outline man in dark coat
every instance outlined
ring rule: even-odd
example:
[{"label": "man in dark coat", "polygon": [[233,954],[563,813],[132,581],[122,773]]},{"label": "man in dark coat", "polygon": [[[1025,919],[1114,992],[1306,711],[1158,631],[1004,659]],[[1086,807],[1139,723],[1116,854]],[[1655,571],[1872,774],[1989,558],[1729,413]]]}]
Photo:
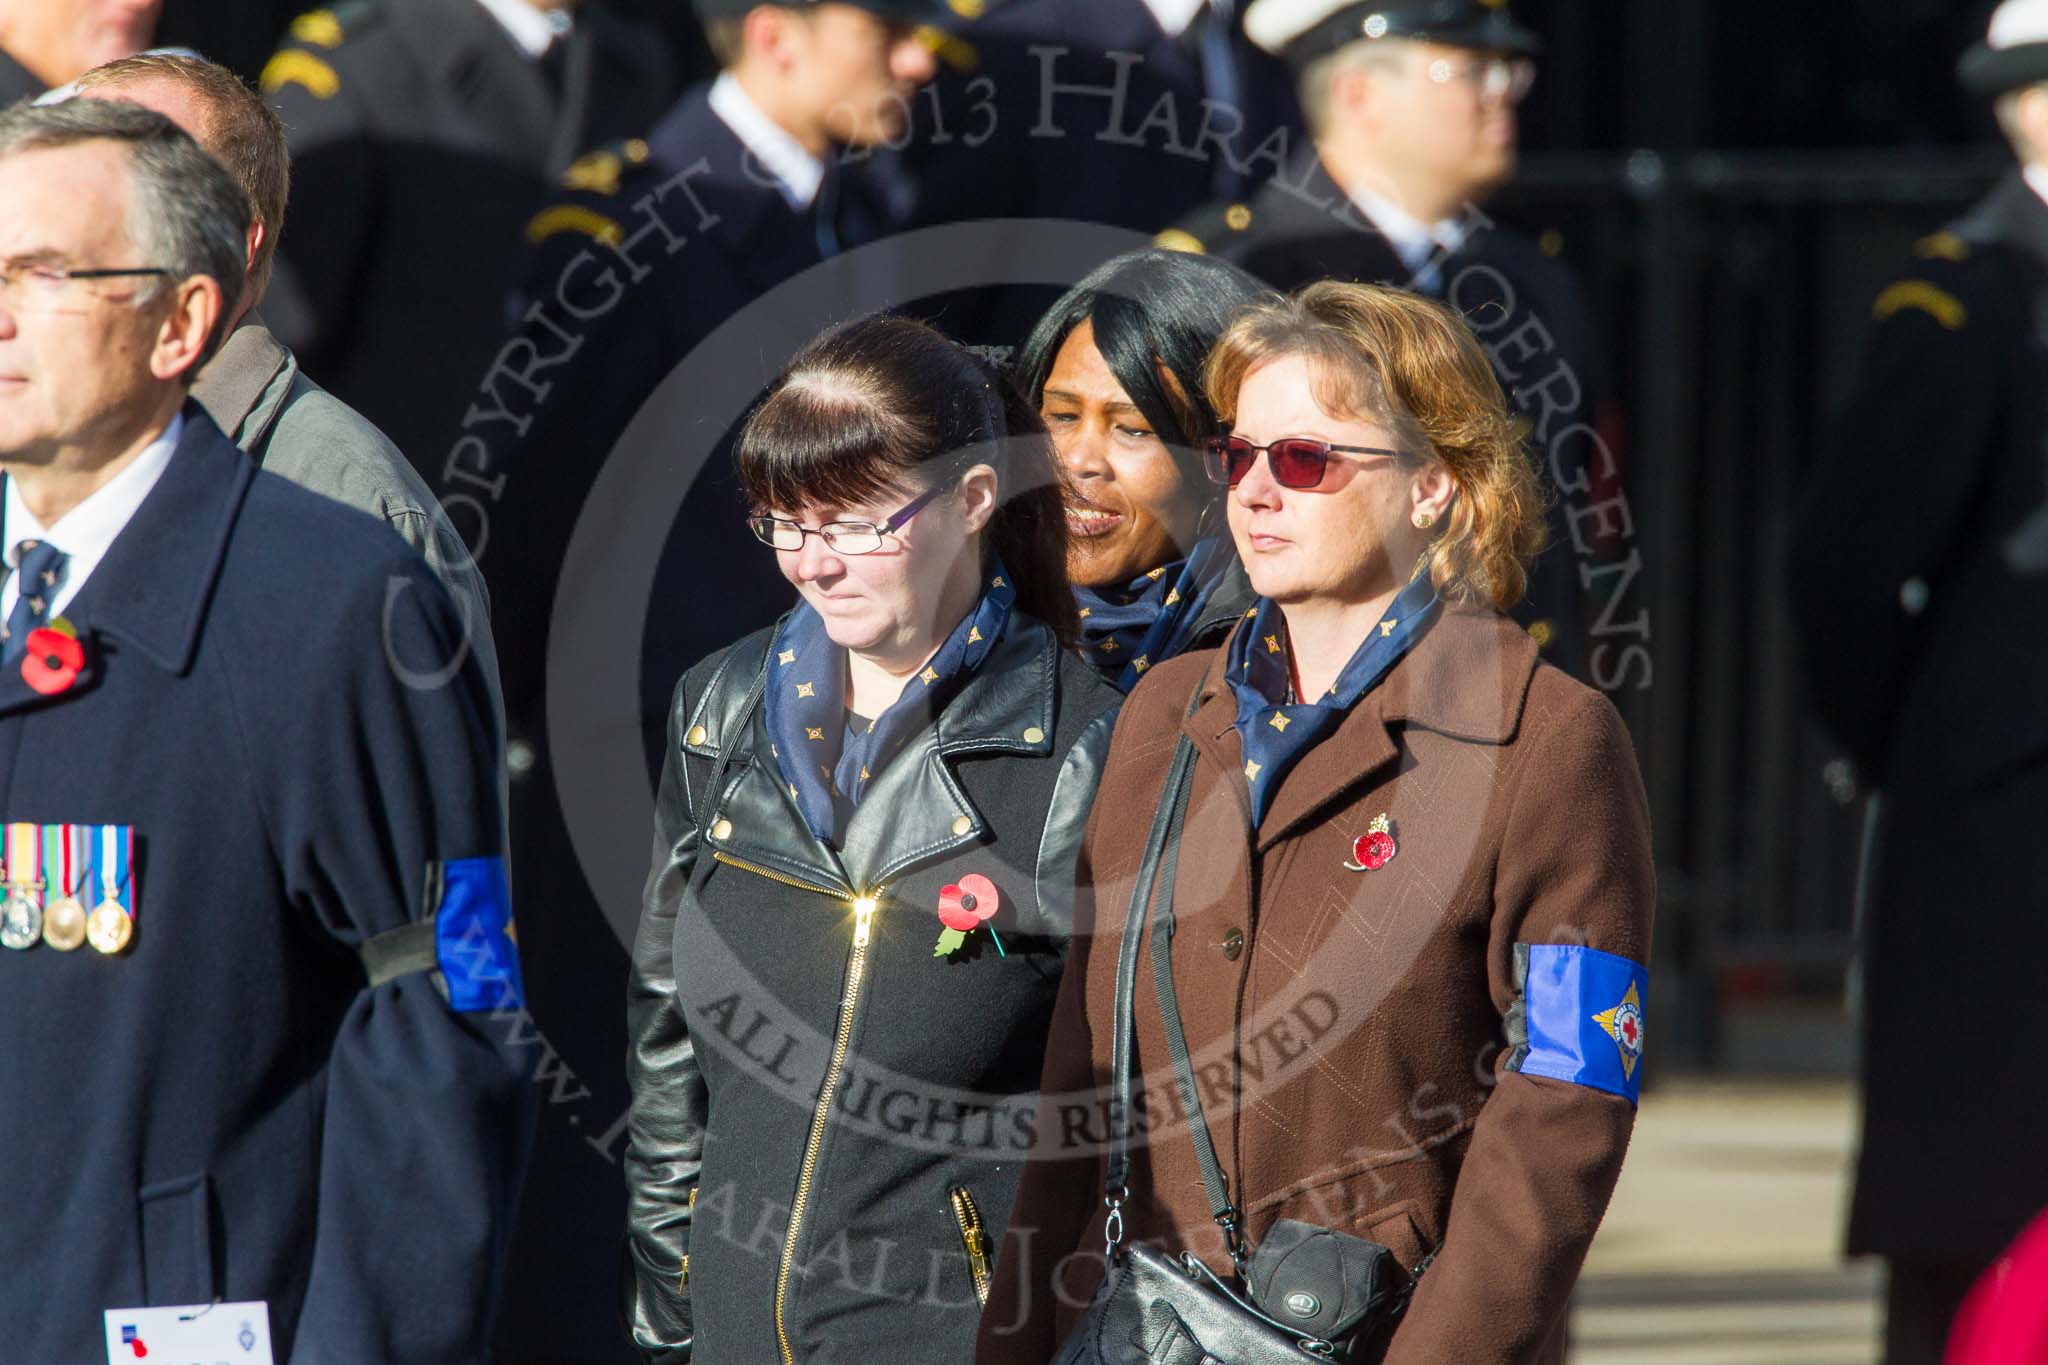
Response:
[{"label": "man in dark coat", "polygon": [[1790,585],[1814,715],[1881,794],[1881,814],[1869,827],[1861,921],[1863,1128],[1847,1237],[1849,1252],[1889,1258],[1888,1362],[1940,1361],[1948,1325],[1969,1285],[2048,1201],[2048,1166],[2039,1159],[2048,1092],[2012,1077],[2037,1013],[2039,964],[2048,958],[2048,868],[2038,830],[2048,795],[2048,566],[2038,539],[2048,498],[2048,100],[2048,4],[2002,6],[1988,42],[1964,59],[1965,81],[1991,98],[2023,164],[1966,217],[1919,243],[1913,262],[1875,300],[1875,333],[1836,441],[1819,462],[1791,534]]},{"label": "man in dark coat", "polygon": [[[500,1343],[518,1360],[579,1361],[615,1359],[617,1234],[625,1215],[622,1189],[601,1132],[625,1111],[623,1004],[630,905],[615,933],[591,894],[591,878],[572,845],[549,717],[566,711],[605,728],[637,727],[649,764],[658,764],[672,690],[689,665],[776,617],[794,602],[768,551],[748,533],[725,439],[753,392],[679,393],[662,383],[715,329],[794,276],[887,233],[900,209],[864,151],[901,133],[904,100],[933,70],[911,24],[938,8],[912,0],[790,5],[701,0],[697,7],[724,68],[640,135],[595,148],[573,165],[560,194],[527,225],[533,248],[518,332],[468,396],[462,434],[442,474],[443,495],[474,544],[493,594],[513,746],[513,842],[522,903],[547,909],[526,919],[535,1015],[588,1102],[549,1111],[526,1199]],[[577,522],[615,514],[588,501],[607,466],[702,461],[667,531],[651,600],[631,605],[638,631],[584,666],[566,697],[548,678],[549,644],[561,614],[603,612],[618,590],[608,576],[557,591]],[[593,700],[602,675],[630,673],[637,706],[613,715]],[[751,352],[765,384],[784,357]],[[652,414],[630,446],[620,442],[644,407]]]},{"label": "man in dark coat", "polygon": [[156,25],[161,0],[0,0],[0,108],[70,81],[92,67],[126,56],[147,47]]},{"label": "man in dark coat", "polygon": [[505,328],[504,297],[519,279],[522,225],[546,200],[548,188],[584,147],[643,130],[674,92],[667,61],[652,36],[613,18],[597,0],[572,7],[563,0],[345,0],[299,18],[260,80],[290,129],[296,183],[267,310],[273,331],[327,387],[383,430],[430,481],[443,465],[468,393],[485,371]]},{"label": "man in dark coat", "polygon": [[1581,565],[1603,551],[1594,481],[1615,478],[1613,457],[1596,431],[1597,360],[1589,312],[1570,270],[1523,235],[1490,220],[1477,205],[1513,172],[1517,105],[1533,73],[1534,35],[1509,20],[1505,7],[1478,2],[1373,5],[1355,0],[1262,0],[1247,11],[1246,24],[1292,64],[1314,142],[1249,198],[1211,203],[1159,237],[1160,245],[1217,253],[1286,291],[1326,277],[1402,285],[1445,300],[1462,312],[1492,356],[1497,376],[1531,429],[1531,452],[1554,504],[1549,521],[1551,545],[1532,569],[1528,597],[1515,614],[1541,645],[1546,660],[1606,689],[1621,685],[1628,673],[1626,641],[1589,648]]},{"label": "man in dark coat", "polygon": [[258,470],[185,394],[240,283],[250,210],[241,188],[168,119],[125,103],[77,100],[0,116],[0,259],[13,263],[0,290],[0,622],[0,819],[7,823],[0,990],[17,1028],[0,1057],[0,1110],[9,1116],[15,1178],[0,1195],[0,1311],[10,1360],[94,1361],[121,1322],[145,1344],[177,1321],[152,1306],[218,1303],[292,1365],[474,1361],[482,1354],[532,1118],[529,1050],[514,1031],[522,996],[504,875],[488,700],[453,604],[416,552],[370,518]]}]

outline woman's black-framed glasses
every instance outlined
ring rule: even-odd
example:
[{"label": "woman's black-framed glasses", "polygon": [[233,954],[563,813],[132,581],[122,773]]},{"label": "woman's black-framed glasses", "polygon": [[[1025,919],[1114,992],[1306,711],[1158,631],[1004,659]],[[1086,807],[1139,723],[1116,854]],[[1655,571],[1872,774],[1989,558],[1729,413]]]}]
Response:
[{"label": "woman's black-framed glasses", "polygon": [[817,534],[835,554],[864,555],[881,550],[885,537],[909,522],[918,512],[952,486],[952,479],[937,482],[880,524],[858,520],[837,520],[812,529],[794,521],[763,514],[749,517],[747,525],[758,540],[779,551],[801,551],[806,536]]},{"label": "woman's black-framed glasses", "polygon": [[1339,445],[1308,438],[1284,438],[1261,447],[1238,437],[1211,437],[1203,443],[1204,467],[1209,481],[1220,486],[1235,487],[1249,473],[1259,454],[1266,453],[1273,479],[1283,487],[1301,490],[1314,489],[1323,481],[1332,452],[1403,458],[1403,452],[1386,448]]}]

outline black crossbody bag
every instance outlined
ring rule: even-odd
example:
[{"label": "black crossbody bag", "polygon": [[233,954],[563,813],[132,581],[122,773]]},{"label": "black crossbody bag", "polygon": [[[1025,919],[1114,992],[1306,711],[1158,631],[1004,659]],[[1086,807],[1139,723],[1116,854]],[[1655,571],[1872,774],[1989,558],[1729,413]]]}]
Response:
[{"label": "black crossbody bag", "polygon": [[[1203,1110],[1177,1004],[1170,962],[1176,865],[1195,757],[1192,742],[1182,736],[1174,756],[1128,910],[1118,963],[1113,1008],[1114,1050],[1110,1149],[1105,1181],[1107,1271],[1103,1283],[1052,1365],[1294,1365],[1345,1360],[1392,1329],[1429,1260],[1405,1274],[1388,1248],[1368,1240],[1295,1220],[1279,1220],[1254,1250],[1247,1250]],[[1221,1228],[1242,1289],[1227,1284],[1190,1252],[1171,1257],[1143,1244],[1124,1245],[1121,1207],[1127,1199],[1134,1049],[1133,1000],[1137,958],[1156,884],[1158,892],[1149,927],[1158,1002],[1212,1217]]]}]

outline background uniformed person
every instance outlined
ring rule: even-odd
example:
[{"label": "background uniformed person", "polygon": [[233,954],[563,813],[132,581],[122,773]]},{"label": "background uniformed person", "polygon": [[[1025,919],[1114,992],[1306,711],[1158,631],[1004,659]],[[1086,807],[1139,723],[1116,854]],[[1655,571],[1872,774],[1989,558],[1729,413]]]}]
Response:
[{"label": "background uniformed person", "polygon": [[525,247],[520,231],[576,154],[597,142],[642,131],[674,93],[667,57],[651,35],[614,17],[594,0],[342,0],[334,8],[303,15],[264,70],[261,83],[290,128],[296,183],[267,314],[278,336],[329,389],[375,422],[430,481],[442,467],[467,394],[486,370],[506,325],[504,294],[516,283]]},{"label": "background uniformed person", "polygon": [[[514,742],[513,830],[521,903],[547,907],[524,923],[536,1020],[605,1116],[625,1112],[624,947],[603,919],[567,836],[547,734],[546,650],[564,552],[598,473],[641,406],[717,326],[790,277],[888,232],[903,206],[868,149],[902,135],[908,98],[931,75],[933,59],[914,31],[938,6],[910,0],[774,5],[742,0],[697,0],[722,71],[634,136],[594,148],[571,167],[562,191],[527,227],[534,244],[517,340],[533,348],[471,386],[465,434],[477,442],[447,489],[481,495],[477,481],[502,481],[480,560],[493,588]],[[675,520],[646,613],[654,624],[593,667],[629,670],[638,680],[638,714],[601,719],[641,726],[649,759],[657,764],[673,682],[691,663],[793,606],[793,593],[774,575],[734,575],[733,565],[759,562],[722,434],[688,414],[689,396],[655,441],[618,458],[705,460]],[[592,1151],[586,1130],[544,1122],[499,1338],[512,1359],[558,1362],[630,1359],[614,1310],[624,1201],[617,1170]],[[764,384],[783,359],[762,357]],[[737,418],[747,395],[730,395]]]},{"label": "background uniformed person", "polygon": [[82,99],[0,114],[0,374],[0,537],[7,577],[0,587],[0,819],[9,825],[0,979],[11,1031],[0,1056],[0,1111],[8,1115],[9,1175],[0,1185],[0,1331],[8,1360],[72,1363],[105,1358],[107,1309],[261,1300],[282,1365],[442,1365],[481,1358],[532,1119],[531,1050],[512,1029],[521,999],[503,870],[492,729],[481,673],[461,649],[457,610],[419,556],[377,521],[257,469],[186,394],[241,286],[250,209],[238,184],[165,117],[124,102]]},{"label": "background uniformed person", "polygon": [[[261,466],[291,481],[378,517],[421,552],[461,608],[468,645],[478,656],[487,685],[497,697],[498,671],[483,580],[463,542],[428,486],[380,430],[307,377],[292,352],[272,335],[257,310],[269,285],[290,182],[290,153],[281,120],[240,77],[218,65],[190,56],[149,51],[95,68],[75,84],[87,97],[124,99],[155,109],[188,130],[206,152],[233,174],[249,198],[253,217],[240,296],[229,302],[223,343],[191,387],[193,396],[226,433]],[[495,728],[504,729],[500,704]]]},{"label": "background uniformed person", "polygon": [[1531,429],[1531,450],[1551,496],[1550,546],[1534,563],[1527,598],[1514,614],[1543,645],[1546,660],[1584,677],[1590,670],[1579,572],[1580,554],[1563,514],[1567,497],[1586,492],[1588,463],[1612,467],[1594,435],[1598,370],[1589,312],[1568,269],[1520,233],[1491,221],[1479,206],[1515,170],[1518,104],[1533,78],[1537,38],[1510,18],[1504,3],[1458,0],[1376,4],[1369,0],[1256,0],[1246,13],[1247,30],[1289,61],[1314,143],[1251,198],[1210,204],[1161,237],[1161,245],[1214,251],[1286,291],[1326,277],[1398,284],[1446,300],[1465,315],[1493,359],[1497,376]]},{"label": "background uniformed person", "polygon": [[1275,172],[1299,137],[1299,118],[1284,66],[1244,36],[1244,6],[1231,0],[1011,0],[997,5],[961,4],[946,28],[958,46],[940,51],[957,59],[942,73],[937,98],[945,114],[934,127],[929,102],[919,109],[928,124],[914,148],[929,195],[946,201],[955,217],[1019,216],[1075,219],[1156,231],[1211,196],[1240,194]]},{"label": "background uniformed person", "polygon": [[155,30],[161,0],[0,0],[0,107],[69,82],[91,68],[146,48]]},{"label": "background uniformed person", "polygon": [[[958,0],[933,45],[942,59],[937,80],[914,104],[919,123],[903,154],[918,183],[918,226],[1005,218],[1055,220],[1155,233],[1212,198],[1242,196],[1284,167],[1299,151],[1304,133],[1286,65],[1247,38],[1242,0]],[[978,288],[921,304],[919,310],[954,335],[999,351],[1017,348],[1070,282]],[[1106,240],[1101,260],[1140,242]],[[1004,262],[990,260],[989,278],[999,278]]]},{"label": "background uniformed person", "polygon": [[2048,568],[2029,559],[2026,528],[2048,502],[2048,64],[2048,0],[2007,0],[1960,69],[1967,87],[1991,100],[2020,163],[1984,201],[1942,233],[1926,238],[1874,304],[1875,332],[1835,443],[1820,461],[1790,535],[1790,596],[1803,639],[1811,711],[1882,795],[1882,813],[1869,829],[1861,913],[1863,1124],[1847,1237],[1848,1252],[1888,1258],[1887,1362],[1935,1362],[1963,1293],[2048,1199],[2040,1136],[2048,1130],[2048,1087],[2013,1075],[2009,1046],[2035,1031],[2048,943],[2048,864],[2040,834],[2048,782]]}]

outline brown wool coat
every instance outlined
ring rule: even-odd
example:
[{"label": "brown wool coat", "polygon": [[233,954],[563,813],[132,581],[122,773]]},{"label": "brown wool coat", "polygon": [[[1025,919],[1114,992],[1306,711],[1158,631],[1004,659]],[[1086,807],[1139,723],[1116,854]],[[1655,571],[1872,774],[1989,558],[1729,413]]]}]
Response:
[{"label": "brown wool coat", "polygon": [[[1441,1245],[1383,1359],[1464,1365],[1561,1358],[1568,1296],[1619,1172],[1635,1114],[1628,1100],[1601,1090],[1506,1070],[1518,944],[1580,944],[1645,962],[1654,889],[1646,804],[1630,740],[1608,701],[1548,665],[1514,624],[1490,612],[1448,611],[1383,682],[1286,776],[1254,840],[1233,699],[1218,651],[1186,656],[1154,669],[1124,706],[1084,849],[1075,938],[1048,1045],[1035,1153],[1020,1190],[978,1343],[982,1365],[1042,1365],[1076,1321],[1102,1275],[1101,1100],[1111,1082],[1110,1013],[1123,918],[1167,767],[1183,730],[1199,750],[1176,888],[1175,984],[1218,1152],[1254,1241],[1283,1216],[1335,1227],[1387,1244],[1407,1267]],[[1129,1235],[1227,1267],[1174,1091],[1146,943],[1136,978],[1137,1046],[1150,1138],[1133,1156]],[[1381,812],[1391,817],[1398,853],[1378,871],[1348,871],[1354,841]]]}]

